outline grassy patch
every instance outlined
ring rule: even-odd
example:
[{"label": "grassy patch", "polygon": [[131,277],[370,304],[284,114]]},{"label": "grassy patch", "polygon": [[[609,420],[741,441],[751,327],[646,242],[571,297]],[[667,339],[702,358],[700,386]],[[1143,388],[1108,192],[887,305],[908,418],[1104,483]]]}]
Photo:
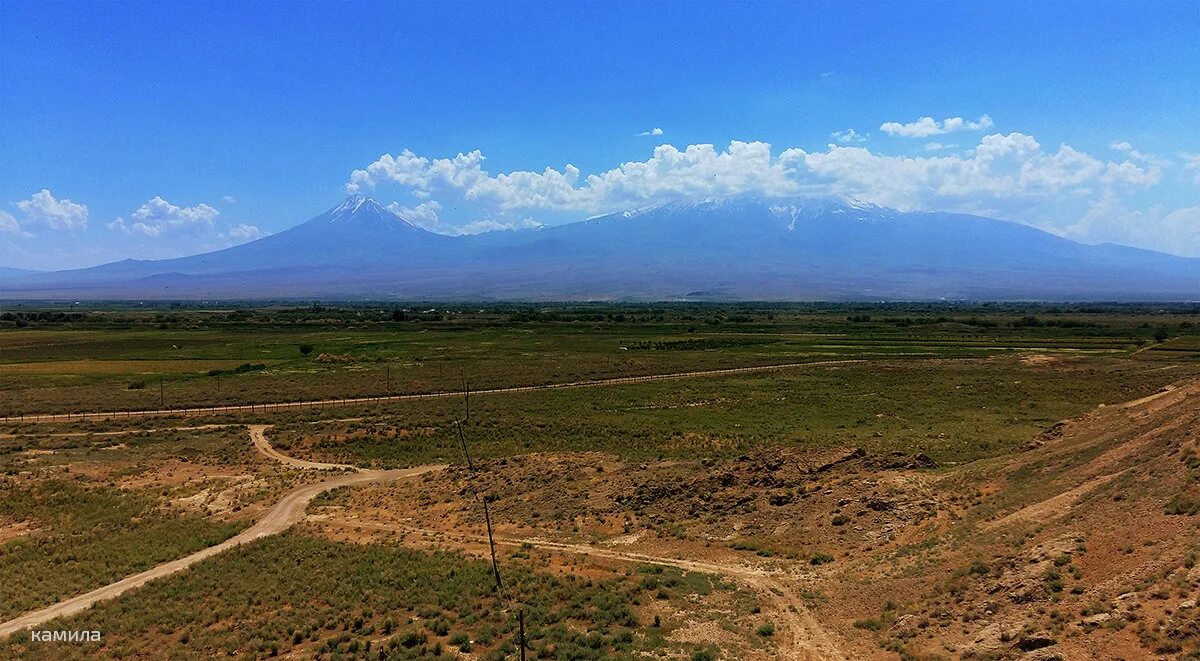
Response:
[{"label": "grassy patch", "polygon": [[[181,575],[172,576],[67,620],[63,628],[104,631],[102,643],[66,646],[32,645],[24,633],[0,643],[0,655],[9,658],[106,658],[136,656],[171,658],[290,654],[312,657],[378,656],[379,649],[395,657],[452,655],[463,650],[488,660],[515,656],[516,619],[508,601],[496,597],[488,562],[454,553],[428,553],[375,544],[359,545],[334,542],[295,532],[257,542],[240,551],[212,558]],[[502,566],[506,595],[524,607],[530,658],[634,658],[639,652],[657,645],[683,656],[703,649],[691,643],[668,643],[649,618],[644,623],[630,604],[654,601],[664,582],[644,587],[640,578],[649,575],[671,583],[670,591],[685,597],[691,583],[674,573],[615,575],[607,580],[536,572],[528,563],[516,562]],[[658,627],[670,627],[669,618],[659,618]]]},{"label": "grassy patch", "polygon": [[157,501],[146,494],[88,485],[72,480],[51,480],[37,484],[2,490],[0,508],[11,521],[28,522],[34,531],[0,545],[0,619],[6,619],[90,590],[222,541],[244,527],[240,522],[218,522],[192,515],[172,516],[159,513]]}]

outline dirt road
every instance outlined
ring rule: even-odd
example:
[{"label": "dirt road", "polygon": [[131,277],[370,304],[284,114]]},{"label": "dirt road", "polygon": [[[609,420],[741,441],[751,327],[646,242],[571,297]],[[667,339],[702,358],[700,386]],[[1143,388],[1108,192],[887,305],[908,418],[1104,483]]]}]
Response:
[{"label": "dirt road", "polygon": [[[217,414],[255,413],[401,401],[461,397],[462,391],[445,391],[432,393],[334,399],[242,405],[150,410],[16,415],[0,417],[0,423],[45,423],[101,420],[163,416],[191,416]],[[832,366],[868,362],[863,359],[838,360],[792,363],[671,373],[629,377],[620,377],[540,385],[482,389],[470,393],[476,395],[527,392],[531,391],[606,386],[767,371],[806,367]]]},{"label": "dirt road", "polygon": [[[446,468],[435,465],[393,470],[357,470],[298,488],[288,493],[261,519],[251,527],[226,541],[182,558],[156,566],[146,571],[78,596],[0,624],[0,639],[21,630],[38,626],[56,618],[68,616],[84,610],[101,601],[117,597],[127,591],[141,586],[152,580],[173,574],[210,557],[247,543],[282,532],[301,520],[310,501],[320,493],[340,487],[396,480]],[[303,462],[283,455],[270,446],[263,432],[265,426],[257,425],[251,428],[251,439],[262,454],[290,466],[309,469],[343,468],[337,465]]]},{"label": "dirt road", "polygon": [[250,436],[256,448],[262,454],[289,467],[308,470],[345,470],[359,472],[361,469],[351,465],[315,462],[294,458],[281,453],[272,446],[266,438],[265,431],[271,425],[248,425]]}]

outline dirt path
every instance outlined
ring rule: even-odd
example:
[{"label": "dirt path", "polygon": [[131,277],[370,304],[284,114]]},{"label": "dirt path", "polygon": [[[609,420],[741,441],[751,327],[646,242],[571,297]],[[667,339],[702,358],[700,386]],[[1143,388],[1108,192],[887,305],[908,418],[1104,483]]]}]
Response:
[{"label": "dirt path", "polygon": [[362,470],[352,465],[315,462],[294,458],[283,454],[274,448],[266,438],[265,431],[272,425],[248,425],[250,436],[256,448],[263,455],[289,467],[308,470],[345,470],[359,472]]},{"label": "dirt path", "polygon": [[[84,610],[101,601],[117,597],[127,591],[141,586],[152,580],[170,575],[189,567],[205,559],[241,545],[284,531],[304,518],[305,510],[312,499],[323,492],[340,487],[392,481],[444,469],[441,465],[391,470],[357,470],[298,488],[288,493],[261,519],[250,528],[223,542],[182,558],[162,564],[103,587],[0,624],[0,639],[21,630],[38,626],[56,618],[69,616]],[[289,466],[308,469],[327,469],[336,465],[302,462],[283,455],[270,446],[263,433],[265,426],[257,425],[251,428],[251,437],[260,452]]]},{"label": "dirt path", "polygon": [[[239,413],[254,413],[413,400],[461,397],[462,391],[445,391],[433,393],[335,399],[312,400],[292,402],[134,411],[124,411],[21,415],[0,417],[0,423],[44,423],[106,420],[116,418],[129,418]],[[838,360],[777,364],[734,368],[730,368],[568,382],[552,384],[484,389],[472,391],[473,395],[512,393],[532,391],[617,385],[778,370],[793,368],[843,365],[868,362],[863,359]]]},{"label": "dirt path", "polygon": [[[722,575],[748,585],[770,602],[769,611],[774,613],[787,634],[779,637],[778,657],[789,661],[848,660],[848,656],[841,652],[833,637],[812,615],[804,603],[787,585],[781,572],[737,564],[726,564],[666,557],[623,551],[596,545],[555,542],[539,538],[516,538],[494,537],[496,545],[520,547],[526,545],[536,548],[593,557],[646,564],[666,566],[694,572]],[[334,526],[414,533],[436,536],[439,540],[462,544],[466,543],[487,544],[487,538],[483,536],[369,522],[336,520],[310,517],[315,521]]]}]

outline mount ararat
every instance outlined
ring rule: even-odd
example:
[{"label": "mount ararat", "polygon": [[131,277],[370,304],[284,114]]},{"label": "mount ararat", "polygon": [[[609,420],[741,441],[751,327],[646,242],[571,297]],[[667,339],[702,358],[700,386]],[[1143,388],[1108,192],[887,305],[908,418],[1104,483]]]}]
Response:
[{"label": "mount ararat", "polygon": [[2,274],[4,299],[75,300],[155,299],[184,300],[258,299],[537,300],[1200,300],[1200,260],[1110,244],[1086,245],[1016,223],[963,214],[932,212],[905,212],[844,200],[796,198],[718,198],[662,204],[552,227],[461,236],[441,235],[421,228],[366,197],[354,196],[315,218],[277,234],[214,252],[166,260],[126,260],[84,269],[38,273],[9,271]]}]

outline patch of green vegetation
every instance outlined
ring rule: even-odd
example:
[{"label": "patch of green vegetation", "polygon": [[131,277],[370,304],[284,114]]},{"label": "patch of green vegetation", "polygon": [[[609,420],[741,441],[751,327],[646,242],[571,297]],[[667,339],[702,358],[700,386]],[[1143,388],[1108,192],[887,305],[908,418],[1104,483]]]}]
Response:
[{"label": "patch of green vegetation", "polygon": [[[479,458],[495,458],[542,451],[603,451],[638,460],[662,457],[729,458],[772,447],[862,447],[872,453],[921,452],[943,464],[967,462],[1009,453],[1058,420],[1076,415],[1100,403],[1122,401],[1153,392],[1179,372],[1154,371],[1154,365],[1091,357],[1066,366],[1027,365],[1016,359],[919,361],[896,360],[602,387],[482,395],[472,398],[472,415],[464,430]],[[462,417],[462,401],[457,398],[397,401],[377,408],[369,421],[332,422],[318,427],[297,421],[279,425],[272,433],[278,442],[319,459],[359,465],[399,466],[460,460],[461,448],[453,421]]]},{"label": "patch of green vegetation", "polygon": [[516,620],[513,603],[524,608],[530,658],[611,659],[635,658],[655,645],[684,654],[705,653],[706,649],[689,643],[670,643],[634,613],[631,604],[654,597],[638,578],[653,576],[676,581],[672,589],[686,595],[690,583],[671,570],[601,580],[535,571],[528,562],[503,564],[505,599],[496,595],[489,562],[451,552],[426,553],[387,545],[338,543],[292,531],[204,561],[183,575],[171,576],[66,620],[63,628],[104,631],[103,641],[64,648],[30,644],[25,633],[0,642],[0,656],[7,658],[217,657],[233,653],[255,656],[286,655],[377,658],[381,648],[388,658],[434,657],[467,651],[484,659],[510,658],[516,654]]},{"label": "patch of green vegetation", "polygon": [[[599,378],[837,358],[882,358],[980,357],[1034,349],[1065,355],[1129,354],[1142,347],[1138,361],[1195,361],[1200,351],[1192,320],[1200,310],[1196,305],[893,304],[889,305],[822,304],[468,305],[225,306],[218,310],[178,303],[145,309],[114,305],[85,310],[17,303],[0,316],[0,364],[19,366],[37,362],[38,370],[8,370],[0,381],[5,413],[158,408],[160,396],[169,408],[366,396],[397,392],[416,393],[457,389],[465,373],[476,388],[541,384]],[[162,388],[128,389],[130,373],[162,378]],[[313,355],[345,356],[345,361],[319,362]],[[1154,335],[1164,328],[1171,339],[1154,345]],[[241,372],[222,365],[251,366]]]},{"label": "patch of green vegetation", "polygon": [[[246,452],[249,446],[245,428],[241,425],[207,429],[168,429],[126,430],[119,434],[89,433],[88,429],[96,424],[79,424],[80,431],[63,432],[60,427],[39,426],[28,433],[0,439],[0,471],[14,476],[22,472],[42,473],[48,470],[54,477],[59,469],[82,460],[94,469],[118,468],[124,466],[126,471],[139,469],[132,462],[157,462],[174,458],[197,463],[233,466],[253,461],[253,456]],[[39,454],[28,456],[31,451]]]},{"label": "patch of green vegetation", "polygon": [[99,486],[88,486],[78,481],[62,479],[20,485],[10,482],[0,492],[0,510],[8,521],[27,522],[33,531],[0,544],[0,621],[68,598],[223,541],[245,527],[243,522],[220,522],[193,515],[172,515],[161,512],[155,499],[148,494]]},{"label": "patch of green vegetation", "polygon": [[1184,493],[1176,496],[1169,501],[1163,510],[1168,514],[1173,515],[1184,515],[1191,516],[1200,513],[1200,498]]}]

